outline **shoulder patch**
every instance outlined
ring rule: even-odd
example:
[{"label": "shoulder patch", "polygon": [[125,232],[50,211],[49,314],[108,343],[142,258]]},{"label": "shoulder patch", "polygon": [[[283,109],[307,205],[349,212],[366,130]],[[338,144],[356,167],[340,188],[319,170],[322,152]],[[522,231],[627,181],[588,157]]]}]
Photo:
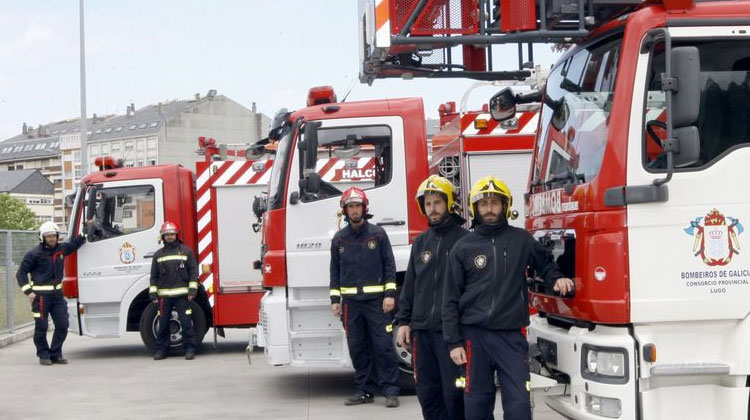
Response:
[{"label": "shoulder patch", "polygon": [[372,239],[368,241],[367,245],[370,250],[375,250],[377,247],[377,241],[376,239]]},{"label": "shoulder patch", "polygon": [[423,251],[421,254],[421,259],[424,264],[428,263],[431,258],[432,254],[430,251]]}]

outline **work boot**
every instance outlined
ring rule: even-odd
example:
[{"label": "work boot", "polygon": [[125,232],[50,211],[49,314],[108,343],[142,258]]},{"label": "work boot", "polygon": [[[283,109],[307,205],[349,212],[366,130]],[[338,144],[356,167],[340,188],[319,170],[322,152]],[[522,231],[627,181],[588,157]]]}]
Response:
[{"label": "work boot", "polygon": [[392,408],[399,407],[400,404],[397,396],[389,396],[391,397],[386,397],[386,404],[385,404],[387,408]]},{"label": "work boot", "polygon": [[345,401],[345,405],[350,406],[371,403],[375,400],[371,394],[361,391],[357,391],[354,395],[347,397]]},{"label": "work boot", "polygon": [[53,362],[52,361],[51,359],[45,358],[40,358],[39,361],[40,365],[47,366],[51,366]]},{"label": "work boot", "polygon": [[68,360],[62,357],[58,358],[52,358],[51,361],[54,364],[68,364]]},{"label": "work boot", "polygon": [[185,355],[185,359],[188,360],[193,360],[195,357],[195,352],[193,351],[186,351]]},{"label": "work boot", "polygon": [[167,356],[166,353],[165,353],[161,351],[157,351],[154,355],[153,359],[156,360],[161,360],[166,359]]}]

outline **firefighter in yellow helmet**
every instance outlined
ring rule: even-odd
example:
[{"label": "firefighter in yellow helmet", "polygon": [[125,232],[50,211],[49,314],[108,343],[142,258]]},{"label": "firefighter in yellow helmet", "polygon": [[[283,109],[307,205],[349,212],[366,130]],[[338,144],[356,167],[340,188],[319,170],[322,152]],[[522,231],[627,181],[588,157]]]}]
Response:
[{"label": "firefighter in yellow helmet", "polygon": [[463,391],[455,387],[455,380],[460,370],[451,360],[448,348],[443,340],[441,315],[443,280],[449,252],[455,243],[469,232],[461,226],[466,222],[458,215],[459,207],[455,202],[454,188],[449,180],[433,174],[420,184],[416,197],[421,214],[428,219],[429,228],[419,235],[413,243],[403,286],[399,301],[399,311],[396,317],[399,325],[397,340],[401,348],[411,345],[412,363],[415,373],[417,395],[425,419],[464,419]]},{"label": "firefighter in yellow helmet", "polygon": [[474,230],[456,243],[450,254],[444,283],[442,316],[444,339],[448,344],[452,360],[459,365],[466,365],[466,380],[464,393],[466,419],[491,419],[495,401],[494,371],[498,373],[505,419],[523,420],[531,418],[529,394],[529,372],[526,359],[528,346],[521,329],[529,324],[528,293],[525,274],[528,266],[544,279],[548,288],[564,296],[574,291],[573,281],[563,276],[549,251],[524,230],[508,225],[513,201],[510,190],[502,181],[492,176],[487,176],[476,182],[469,194],[470,213],[475,224]]}]

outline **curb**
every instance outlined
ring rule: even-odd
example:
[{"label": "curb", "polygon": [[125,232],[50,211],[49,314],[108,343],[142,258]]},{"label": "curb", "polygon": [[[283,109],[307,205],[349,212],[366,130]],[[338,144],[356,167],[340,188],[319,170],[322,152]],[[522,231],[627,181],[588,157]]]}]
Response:
[{"label": "curb", "polygon": [[13,332],[8,334],[0,335],[0,349],[10,345],[27,339],[32,337],[34,333],[34,325],[32,325],[25,327],[19,329]]}]

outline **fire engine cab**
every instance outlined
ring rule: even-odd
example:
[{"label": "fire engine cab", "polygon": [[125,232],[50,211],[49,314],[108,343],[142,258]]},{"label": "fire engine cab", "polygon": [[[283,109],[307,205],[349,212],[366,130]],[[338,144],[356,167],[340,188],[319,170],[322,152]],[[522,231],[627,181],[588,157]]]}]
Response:
[{"label": "fire engine cab", "polygon": [[[690,0],[635,1],[529,0],[413,2],[362,1],[362,81],[370,82],[379,77],[455,77],[500,78],[520,75],[492,72],[491,45],[512,42],[574,43],[552,68],[544,88],[535,99],[542,101],[531,169],[526,187],[511,193],[525,198],[526,228],[551,249],[565,275],[576,280],[576,296],[569,298],[555,296],[529,272],[530,303],[538,312],[528,329],[531,370],[551,382],[540,391],[549,406],[571,419],[748,419],[750,372],[750,256],[746,252],[745,224],[750,218],[750,195],[741,187],[750,153],[750,1],[694,2]],[[512,116],[528,98],[508,89],[491,100],[490,112],[501,121]],[[450,58],[446,51],[455,46],[463,48],[463,67],[446,60],[431,64],[426,57]]]}]

